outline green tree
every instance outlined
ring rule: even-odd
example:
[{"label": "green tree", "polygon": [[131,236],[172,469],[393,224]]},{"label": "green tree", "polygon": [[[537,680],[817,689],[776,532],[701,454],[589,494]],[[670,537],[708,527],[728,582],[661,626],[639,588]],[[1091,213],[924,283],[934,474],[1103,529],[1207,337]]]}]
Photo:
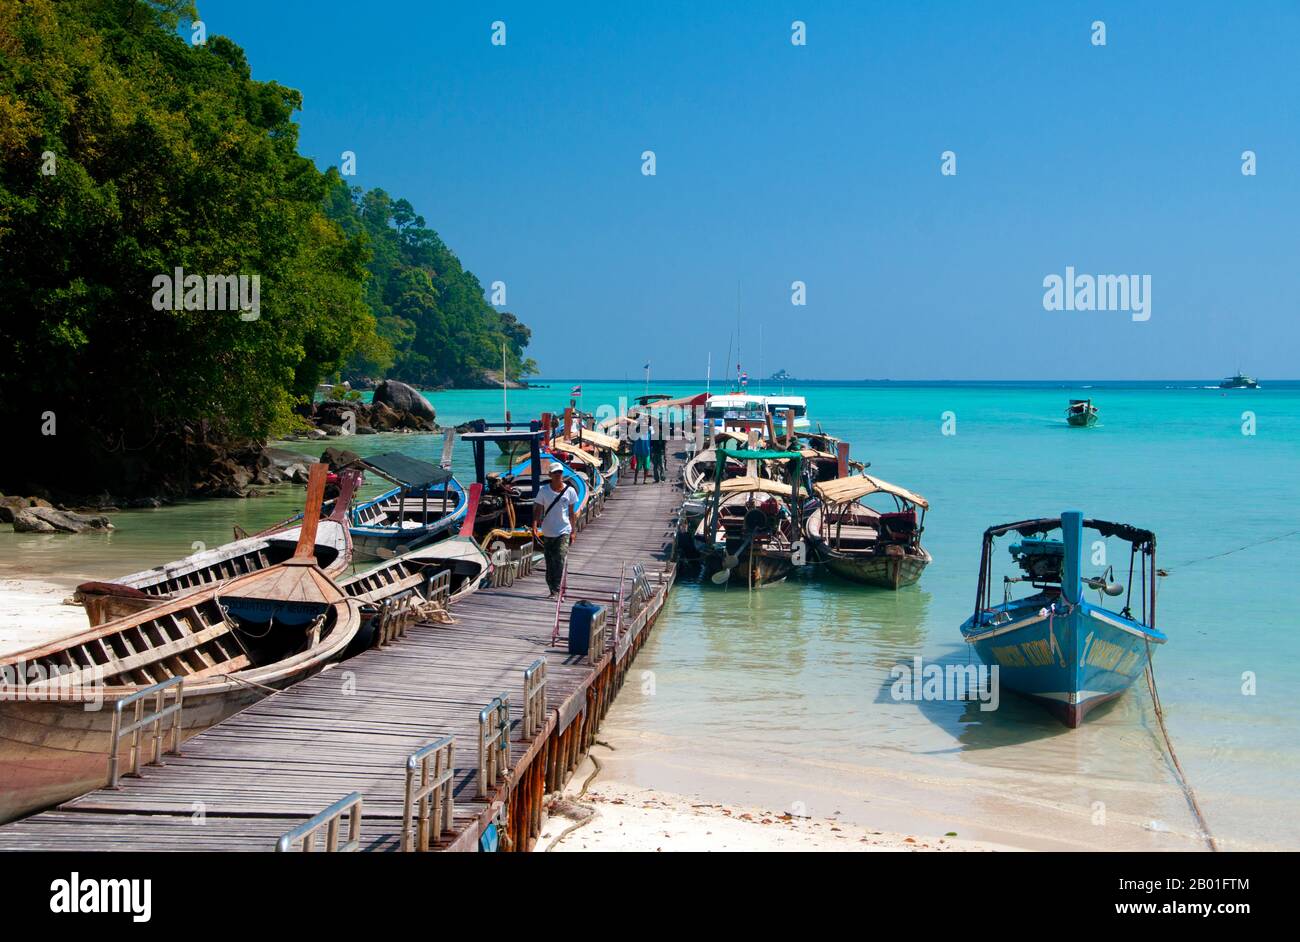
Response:
[{"label": "green tree", "polygon": [[[312,394],[317,383],[358,355],[383,361],[394,340],[406,338],[398,324],[379,336],[366,285],[367,239],[361,229],[340,228],[328,212],[336,181],[297,153],[299,93],[272,81],[254,81],[241,48],[222,36],[194,47],[177,28],[196,15],[192,4],[138,0],[8,0],[0,5],[0,297],[0,414],[8,427],[33,434],[28,460],[50,471],[100,443],[126,463],[125,453],[197,422],[206,435],[261,437],[288,427],[294,405]],[[179,268],[196,275],[258,275],[261,316],[251,321],[232,311],[155,309],[155,278]],[[85,493],[111,483],[115,463],[101,461],[76,471],[76,485]],[[57,414],[58,435],[37,437],[38,415]]]},{"label": "green tree", "polygon": [[482,386],[484,370],[500,370],[502,344],[506,346],[508,370],[512,378],[537,372],[536,362],[523,356],[532,334],[512,313],[498,311],[488,303],[481,285],[406,199],[395,199],[381,189],[349,188],[335,170],[330,169],[331,191],[325,199],[326,212],[346,234],[364,233],[370,253],[365,299],[377,322],[377,332],[389,353],[388,361],[368,350],[355,354],[346,372],[351,377],[387,373],[395,378],[426,385]]}]

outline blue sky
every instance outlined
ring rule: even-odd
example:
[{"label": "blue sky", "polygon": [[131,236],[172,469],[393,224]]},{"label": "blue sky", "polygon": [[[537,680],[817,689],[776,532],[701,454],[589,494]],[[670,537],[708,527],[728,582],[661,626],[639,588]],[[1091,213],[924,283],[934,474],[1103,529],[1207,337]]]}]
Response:
[{"label": "blue sky", "polygon": [[[807,379],[1212,378],[1240,368],[1269,378],[1296,377],[1300,208],[1299,3],[859,3],[473,3],[199,0],[208,33],[228,35],[245,48],[256,76],[302,90],[301,149],[324,167],[357,153],[356,183],[408,198],[483,283],[506,282],[509,308],[531,327],[543,377],[636,375],[647,359],[661,378],[703,377],[708,351],[719,376],[735,326],[739,283],[743,360],[752,377],[782,368]],[[1137,323],[1125,312],[1045,311],[1043,279],[1069,266],[1081,273],[1151,275],[1151,318]],[[1257,152],[1258,175],[1241,174],[1242,151]],[[939,173],[944,150],[957,153],[957,176]],[[807,23],[807,46],[789,42],[795,19]],[[1106,22],[1106,47],[1091,45],[1092,21]],[[492,21],[506,22],[506,46],[490,44]],[[807,284],[807,305],[789,303],[796,279]],[[641,173],[641,153],[656,151],[656,176]]]}]

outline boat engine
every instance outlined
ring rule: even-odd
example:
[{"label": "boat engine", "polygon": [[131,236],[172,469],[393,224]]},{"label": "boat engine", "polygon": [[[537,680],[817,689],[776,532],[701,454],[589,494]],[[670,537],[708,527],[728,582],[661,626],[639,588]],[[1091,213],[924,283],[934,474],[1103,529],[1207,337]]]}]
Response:
[{"label": "boat engine", "polygon": [[1045,583],[1060,584],[1062,580],[1065,554],[1065,547],[1063,541],[1040,539],[1025,539],[1009,547],[1009,552],[1025,574],[1024,580],[1034,583]]}]

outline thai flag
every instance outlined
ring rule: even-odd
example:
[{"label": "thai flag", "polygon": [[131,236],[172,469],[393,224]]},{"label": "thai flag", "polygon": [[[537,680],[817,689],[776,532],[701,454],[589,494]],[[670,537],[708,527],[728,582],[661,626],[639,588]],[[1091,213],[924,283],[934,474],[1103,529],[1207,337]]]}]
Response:
[{"label": "thai flag", "polygon": [[742,373],[741,378],[741,383],[742,387],[747,387],[748,377],[747,373]]},{"label": "thai flag", "polygon": [[582,393],[582,389],[581,385],[576,385],[571,388],[571,396],[576,397],[581,396]]}]

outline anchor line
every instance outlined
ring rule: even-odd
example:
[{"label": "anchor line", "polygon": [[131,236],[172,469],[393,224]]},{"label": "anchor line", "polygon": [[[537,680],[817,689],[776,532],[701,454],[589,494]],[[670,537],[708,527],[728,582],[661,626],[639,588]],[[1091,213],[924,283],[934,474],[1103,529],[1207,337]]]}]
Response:
[{"label": "anchor line", "polygon": [[1201,829],[1203,836],[1211,852],[1217,852],[1219,848],[1202,811],[1193,789],[1182,767],[1165,724],[1163,707],[1159,696],[1154,673],[1150,641],[1146,640],[1147,656],[1146,677],[1158,724],[1166,747],[1185,797]]},{"label": "anchor line", "polygon": [[1262,545],[1281,540],[1295,535],[1300,534],[1300,529],[1297,529],[1219,553],[1194,559],[1190,561],[1181,563],[1164,571],[1167,572],[1207,561],[1220,558]]}]

